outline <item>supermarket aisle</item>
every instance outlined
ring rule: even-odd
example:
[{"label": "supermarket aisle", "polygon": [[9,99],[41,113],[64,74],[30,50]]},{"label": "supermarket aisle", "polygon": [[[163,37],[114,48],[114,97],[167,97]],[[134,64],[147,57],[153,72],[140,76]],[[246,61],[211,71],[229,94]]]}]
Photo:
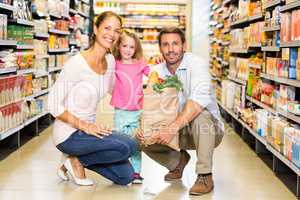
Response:
[{"label": "supermarket aisle", "polygon": [[[217,150],[215,156],[214,174],[215,180],[215,189],[213,193],[200,197],[189,197],[188,193],[188,189],[193,183],[195,179],[194,171],[195,155],[193,154],[192,159],[184,172],[184,177],[181,182],[176,182],[171,184],[163,181],[163,176],[167,171],[149,159],[148,157],[144,156],[143,167],[144,184],[125,187],[113,185],[99,176],[89,171],[88,176],[96,180],[96,185],[92,187],[79,187],[70,182],[61,182],[56,175],[56,170],[60,158],[59,153],[54,147],[51,140],[51,126],[38,137],[34,138],[17,151],[16,151],[4,160],[0,162],[0,199],[9,200],[19,199],[26,200],[42,199],[45,200],[52,200],[100,199],[104,200],[109,199],[129,199],[133,200],[154,199],[216,199],[220,200],[228,199],[232,200],[239,199],[263,199],[282,200],[297,199],[288,190],[273,174],[273,173],[237,135],[231,132],[226,135],[222,144]],[[108,112],[98,119],[111,122],[111,116]]]}]

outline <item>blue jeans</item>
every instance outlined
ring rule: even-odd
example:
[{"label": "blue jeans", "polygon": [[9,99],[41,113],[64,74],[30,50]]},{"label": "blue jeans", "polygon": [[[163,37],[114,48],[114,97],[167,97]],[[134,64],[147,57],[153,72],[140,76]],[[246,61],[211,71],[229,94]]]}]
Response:
[{"label": "blue jeans", "polygon": [[110,180],[116,184],[122,185],[126,185],[133,180],[133,175],[134,171],[128,159],[133,153],[137,151],[137,142],[125,135],[114,133],[109,136],[100,139],[94,136],[89,135],[82,131],[78,130],[71,135],[68,139],[56,146],[62,152],[69,155],[77,157],[84,167],[89,169],[101,175]]},{"label": "blue jeans", "polygon": [[[134,130],[138,128],[140,128],[140,120],[142,112],[142,110],[130,111],[118,109],[115,109],[114,114],[114,128],[119,132],[127,134],[125,135],[133,136]],[[140,150],[139,150],[134,153],[130,159],[129,159],[136,173],[141,173],[141,166],[142,158]]]}]

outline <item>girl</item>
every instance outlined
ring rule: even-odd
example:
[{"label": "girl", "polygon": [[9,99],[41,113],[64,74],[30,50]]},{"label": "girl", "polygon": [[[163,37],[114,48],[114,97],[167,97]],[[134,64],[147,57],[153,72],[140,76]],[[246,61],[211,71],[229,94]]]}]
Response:
[{"label": "girl", "polygon": [[92,170],[117,184],[124,185],[130,183],[133,179],[133,168],[127,159],[137,150],[137,143],[130,138],[120,134],[111,134],[113,131],[104,124],[95,124],[97,103],[107,95],[114,76],[112,72],[115,66],[115,62],[113,56],[108,53],[112,47],[114,42],[119,38],[122,22],[120,17],[116,14],[112,12],[105,12],[96,18],[94,26],[94,33],[90,48],[72,57],[66,62],[58,79],[50,91],[48,98],[48,107],[51,114],[56,118],[53,131],[54,141],[57,148],[63,153],[69,155],[58,171],[58,176],[64,180],[68,180],[70,174],[77,185],[93,185],[93,181],[85,177],[84,167]]},{"label": "girl", "polygon": [[[115,107],[114,122],[115,129],[132,136],[134,130],[140,127],[140,117],[143,105],[143,75],[149,75],[150,68],[144,64],[142,49],[139,39],[134,33],[124,30],[116,44],[113,51],[116,61],[115,75],[116,81],[112,94],[111,105]],[[130,159],[135,172],[133,183],[140,184],[142,183],[143,179],[140,175],[141,167],[141,152],[137,151]]]}]

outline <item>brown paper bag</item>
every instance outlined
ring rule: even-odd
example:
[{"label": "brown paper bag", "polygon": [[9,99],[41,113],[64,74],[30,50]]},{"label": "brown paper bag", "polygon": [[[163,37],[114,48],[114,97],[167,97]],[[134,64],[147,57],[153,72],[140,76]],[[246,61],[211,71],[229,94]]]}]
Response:
[{"label": "brown paper bag", "polygon": [[[149,85],[144,92],[144,101],[143,112],[141,120],[141,127],[143,128],[145,140],[145,145],[151,145],[157,142],[150,136],[154,133],[153,132],[157,131],[159,127],[167,125],[176,119],[178,112],[179,104],[177,95],[178,93],[175,88],[165,88],[162,93],[158,93],[152,89]],[[179,145],[179,135],[177,134],[168,145],[170,147],[178,151],[180,150]]]}]

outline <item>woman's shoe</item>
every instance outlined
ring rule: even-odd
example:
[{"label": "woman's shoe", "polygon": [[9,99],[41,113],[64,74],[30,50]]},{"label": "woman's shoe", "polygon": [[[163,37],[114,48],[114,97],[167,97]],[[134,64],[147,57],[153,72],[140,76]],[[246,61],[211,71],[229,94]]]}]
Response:
[{"label": "woman's shoe", "polygon": [[65,169],[66,168],[76,184],[78,185],[85,186],[90,186],[94,184],[94,183],[91,179],[85,178],[86,179],[81,179],[76,177],[72,167],[70,159],[69,158],[67,159],[66,160],[64,164]]},{"label": "woman's shoe", "polygon": [[61,168],[61,167],[57,170],[57,174],[62,180],[67,181],[69,180],[69,178],[66,171],[65,173]]}]

